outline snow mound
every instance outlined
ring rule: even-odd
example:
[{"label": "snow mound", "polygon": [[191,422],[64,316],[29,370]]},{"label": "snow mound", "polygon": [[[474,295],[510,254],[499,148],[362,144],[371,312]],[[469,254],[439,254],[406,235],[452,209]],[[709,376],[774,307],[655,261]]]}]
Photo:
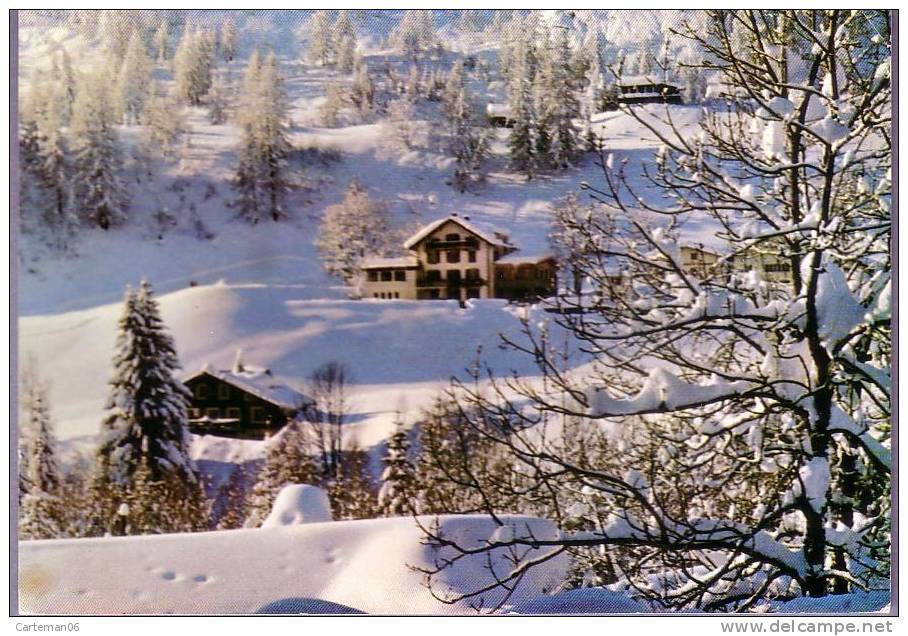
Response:
[{"label": "snow mound", "polygon": [[[336,604],[368,613],[399,614],[472,614],[469,600],[444,603],[434,598],[478,591],[513,568],[507,547],[462,558],[440,575],[430,591],[424,584],[424,576],[413,568],[433,569],[440,559],[451,559],[455,554],[424,544],[424,533],[412,518],[392,518],[199,533],[106,538],[27,541],[19,544],[20,608],[26,614],[241,614],[309,611],[323,603]],[[505,602],[518,605],[550,592],[565,579],[568,557],[561,555],[527,571],[511,595],[497,588],[471,601],[489,609]],[[439,516],[437,532],[466,546],[486,545],[499,526],[487,515]],[[558,529],[551,522],[527,516],[501,516],[516,534],[529,533],[543,541],[558,537]],[[551,548],[526,549],[523,559],[538,559],[546,555]],[[435,517],[418,518],[423,527],[435,526]]]},{"label": "snow mound", "polygon": [[328,497],[325,491],[315,486],[291,484],[286,486],[281,490],[276,498],[270,514],[262,524],[261,528],[268,528],[313,523],[329,522],[333,520]]},{"label": "snow mound", "polygon": [[571,590],[548,596],[543,596],[514,606],[510,612],[517,614],[552,614],[563,615],[586,614],[613,614],[646,613],[651,611],[647,606],[632,599],[623,593],[601,588],[586,588]]},{"label": "snow mound", "polygon": [[832,595],[817,598],[803,597],[775,605],[772,611],[780,613],[831,614],[843,614],[863,612],[878,612],[887,611],[891,596],[889,591],[873,591],[865,592],[861,591],[848,594]]}]

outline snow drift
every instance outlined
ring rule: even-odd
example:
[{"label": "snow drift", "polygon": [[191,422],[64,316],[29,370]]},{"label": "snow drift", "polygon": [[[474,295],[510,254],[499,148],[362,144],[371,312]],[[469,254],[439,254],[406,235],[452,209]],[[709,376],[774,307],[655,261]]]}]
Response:
[{"label": "snow drift", "polygon": [[[467,602],[443,604],[423,584],[423,576],[411,568],[432,568],[439,553],[421,542],[424,535],[412,517],[336,522],[189,534],[22,542],[20,546],[20,609],[27,614],[240,614],[272,611],[276,613],[316,611],[325,606],[336,613],[338,605],[368,613],[419,614],[473,613]],[[432,591],[437,594],[460,595],[492,583],[485,554],[463,559],[442,573]],[[566,558],[558,557],[530,570],[507,602],[522,603],[552,591],[563,580],[568,564]],[[498,527],[488,516],[440,516],[439,532],[464,544],[477,546],[495,537]],[[530,531],[538,538],[553,538],[558,533],[552,522],[524,516],[501,517],[516,533]],[[504,600],[504,591],[492,591],[482,596],[483,607],[492,607]],[[501,553],[493,553],[491,563],[499,576],[509,568]],[[545,549],[531,551],[527,558],[541,557]],[[435,518],[420,518],[420,522],[430,526]]]}]

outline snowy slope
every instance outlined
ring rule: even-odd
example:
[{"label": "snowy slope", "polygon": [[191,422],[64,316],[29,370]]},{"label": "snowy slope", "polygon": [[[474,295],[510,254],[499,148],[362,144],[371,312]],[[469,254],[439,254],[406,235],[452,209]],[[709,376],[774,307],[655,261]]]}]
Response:
[{"label": "snowy slope", "polygon": [[[230,368],[238,348],[242,348],[247,363],[270,368],[278,380],[297,388],[314,369],[325,362],[338,361],[349,366],[354,384],[351,388],[351,436],[367,447],[379,442],[390,428],[394,412],[403,405],[412,411],[426,405],[451,376],[460,375],[475,361],[478,346],[484,351],[483,359],[503,372],[515,369],[524,374],[535,373],[529,358],[509,355],[499,348],[499,332],[515,335],[520,325],[514,309],[502,301],[476,301],[463,310],[454,302],[322,300],[307,299],[307,288],[291,285],[217,285],[191,287],[160,297],[163,318],[174,335],[186,375],[208,363],[217,368]],[[97,433],[106,397],[120,303],[48,316],[22,317],[19,322],[22,359],[33,358],[52,386],[52,401],[59,436],[64,439]]]},{"label": "snowy slope", "polygon": [[[424,614],[473,613],[465,601],[449,606],[435,599],[422,582],[422,576],[407,566],[432,568],[436,554],[420,542],[424,535],[411,517],[360,521],[332,522],[261,529],[225,531],[194,534],[24,542],[20,544],[20,609],[26,613],[85,614],[220,614],[253,613],[268,605],[293,599],[320,599],[369,613]],[[435,593],[454,594],[472,591],[491,582],[484,555],[461,560],[441,577]],[[532,570],[522,580],[508,603],[519,603],[551,591],[564,577],[567,561],[560,557]],[[492,537],[496,527],[487,516],[441,517],[441,532],[475,547]],[[529,517],[502,517],[520,533],[529,528],[537,538],[552,537],[556,531],[552,523]],[[483,604],[489,608],[503,600],[501,591],[484,594]],[[508,571],[500,554],[491,559],[499,576]],[[543,549],[530,553],[529,557],[544,555]]]}]

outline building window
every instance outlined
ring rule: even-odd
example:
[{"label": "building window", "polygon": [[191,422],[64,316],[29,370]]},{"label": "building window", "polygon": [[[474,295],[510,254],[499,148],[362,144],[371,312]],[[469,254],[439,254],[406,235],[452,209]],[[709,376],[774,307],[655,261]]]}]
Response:
[{"label": "building window", "polygon": [[220,384],[218,387],[218,396],[220,400],[226,400],[230,399],[230,389],[228,385],[224,384]]},{"label": "building window", "polygon": [[201,410],[197,408],[189,407],[188,412],[190,419],[199,419],[201,415]]},{"label": "building window", "polygon": [[790,266],[785,263],[771,263],[769,264],[765,264],[764,267],[765,271],[769,273],[786,273],[790,271]]},{"label": "building window", "polygon": [[369,270],[367,273],[367,280],[370,282],[377,282],[378,280],[378,275],[377,271],[373,270]]},{"label": "building window", "polygon": [[219,419],[220,415],[220,409],[216,407],[205,408],[205,415],[210,419]]},{"label": "building window", "polygon": [[394,292],[394,298],[399,300],[400,296],[399,292]]},{"label": "building window", "polygon": [[460,250],[448,250],[446,255],[446,259],[447,263],[460,263]]},{"label": "building window", "polygon": [[472,287],[467,289],[466,295],[468,299],[478,299],[480,296],[480,292],[479,288]]},{"label": "building window", "polygon": [[197,399],[204,399],[208,397],[208,384],[197,384],[194,390],[194,394]]},{"label": "building window", "polygon": [[427,251],[427,262],[430,264],[438,264],[440,261],[440,255],[438,251],[434,250]]},{"label": "building window", "polygon": [[469,250],[468,253],[468,260],[471,264],[476,262],[477,254],[475,250]]},{"label": "building window", "polygon": [[692,252],[690,256],[691,260],[699,260],[699,253],[696,252]]},{"label": "building window", "polygon": [[230,419],[234,419],[239,420],[241,416],[241,410],[238,408],[232,407],[234,408],[226,408],[226,417]]},{"label": "building window", "polygon": [[467,280],[479,280],[479,268],[468,268],[465,272],[465,276]]},{"label": "building window", "polygon": [[266,419],[265,409],[262,407],[256,406],[250,408],[250,414],[252,422],[257,424],[261,424],[265,423]]},{"label": "building window", "polygon": [[379,298],[379,293],[375,292],[376,293],[373,293],[374,298]]},{"label": "building window", "polygon": [[429,295],[431,299],[437,299],[440,297],[440,293],[438,289],[433,289],[429,290]]},{"label": "building window", "polygon": [[426,282],[439,282],[441,279],[441,274],[439,270],[427,270],[426,275]]},{"label": "building window", "polygon": [[392,280],[392,272],[389,270],[385,270],[381,271],[381,280],[384,282],[388,282]]},{"label": "building window", "polygon": [[445,240],[449,242],[456,242],[460,240],[460,235],[457,233],[450,233],[445,236]]},{"label": "building window", "polygon": [[394,273],[394,280],[397,281],[406,281],[406,271],[404,270],[396,270]]}]

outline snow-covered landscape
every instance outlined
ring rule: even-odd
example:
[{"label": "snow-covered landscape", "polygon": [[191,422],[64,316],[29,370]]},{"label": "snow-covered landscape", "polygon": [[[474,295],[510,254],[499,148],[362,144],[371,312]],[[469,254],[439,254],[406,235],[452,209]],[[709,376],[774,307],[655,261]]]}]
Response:
[{"label": "snow-covered landscape", "polygon": [[890,111],[888,18],[886,12],[789,11],[760,14],[663,11],[25,11],[19,21],[20,189],[18,276],[20,610],[35,614],[474,613],[549,614],[666,612],[855,613],[889,611],[890,419]]}]

